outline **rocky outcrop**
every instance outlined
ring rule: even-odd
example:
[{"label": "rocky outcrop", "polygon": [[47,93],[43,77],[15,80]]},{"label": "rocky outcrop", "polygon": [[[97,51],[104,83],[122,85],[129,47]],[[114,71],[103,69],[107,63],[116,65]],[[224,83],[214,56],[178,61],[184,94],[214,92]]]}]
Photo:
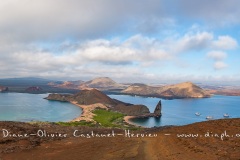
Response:
[{"label": "rocky outcrop", "polygon": [[50,100],[59,101],[66,102],[70,101],[71,95],[61,94],[49,94],[48,97],[47,97],[44,99]]},{"label": "rocky outcrop", "polygon": [[153,114],[154,114],[155,117],[157,117],[161,116],[162,113],[161,112],[162,109],[161,100],[160,100],[157,105],[155,109]]},{"label": "rocky outcrop", "polygon": [[196,85],[190,82],[185,82],[183,83],[182,83],[174,85],[170,85],[159,87],[150,86],[144,85],[133,85],[122,91],[122,93],[134,95],[147,96],[151,96],[168,99],[187,98],[204,98],[212,96],[208,93],[208,92]]},{"label": "rocky outcrop", "polygon": [[0,92],[5,92],[9,90],[8,87],[0,86]]}]

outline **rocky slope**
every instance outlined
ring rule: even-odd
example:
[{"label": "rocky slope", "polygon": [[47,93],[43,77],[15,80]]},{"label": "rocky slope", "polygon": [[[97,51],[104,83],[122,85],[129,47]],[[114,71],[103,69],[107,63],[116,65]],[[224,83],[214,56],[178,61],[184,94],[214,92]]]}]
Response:
[{"label": "rocky slope", "polygon": [[128,86],[121,84],[120,84],[114,81],[108,77],[100,77],[92,80],[88,81],[85,82],[80,80],[76,81],[67,81],[59,83],[51,82],[47,84],[50,86],[59,88],[76,89],[83,90],[88,89],[92,89],[94,88],[100,90],[109,90],[120,89],[124,89]]},{"label": "rocky slope", "polygon": [[168,99],[181,98],[201,98],[210,97],[210,94],[198,86],[190,82],[185,82],[179,84],[171,85],[160,87],[156,87],[144,85],[132,85],[128,87],[128,88],[122,91],[122,93],[135,95],[148,96],[152,96],[164,98]]},{"label": "rocky slope", "polygon": [[101,90],[117,89],[121,89],[126,88],[126,86],[118,83],[114,81],[108,77],[98,77],[100,78],[96,78],[92,80],[82,83],[78,88],[80,89],[91,88],[95,88]]},{"label": "rocky slope", "polygon": [[[113,160],[147,159],[180,160],[232,160],[238,160],[240,156],[240,138],[238,138],[240,127],[240,119],[222,119],[220,120],[206,121],[183,126],[154,128],[131,131],[130,132],[134,134],[157,134],[157,137],[129,138],[124,136],[125,131],[123,130],[108,128],[96,128],[80,126],[75,127],[71,126],[69,127],[52,124],[32,124],[17,122],[0,122],[0,127],[8,130],[13,133],[29,133],[27,134],[36,133],[39,129],[44,130],[48,133],[64,133],[68,134],[68,138],[57,138],[32,136],[26,138],[22,137],[18,138],[11,137],[3,138],[2,134],[0,134],[0,159],[7,160],[21,160],[32,159],[33,155],[35,160],[61,160],[74,159]],[[105,134],[112,133],[112,129],[117,134],[123,134],[123,136],[117,136],[112,138],[102,137],[103,138],[95,137],[90,138],[76,137],[72,137],[74,129],[80,131],[79,134],[91,134],[91,132]],[[179,137],[176,135],[198,135],[198,137]],[[204,136],[208,133],[213,136],[208,137]],[[223,140],[221,140],[221,135],[223,135]],[[230,137],[225,136],[230,135]]]},{"label": "rocky slope", "polygon": [[78,81],[65,81],[60,83],[56,83],[52,82],[48,83],[49,86],[60,88],[73,89],[78,89],[79,85],[80,85],[84,82],[80,80]]}]

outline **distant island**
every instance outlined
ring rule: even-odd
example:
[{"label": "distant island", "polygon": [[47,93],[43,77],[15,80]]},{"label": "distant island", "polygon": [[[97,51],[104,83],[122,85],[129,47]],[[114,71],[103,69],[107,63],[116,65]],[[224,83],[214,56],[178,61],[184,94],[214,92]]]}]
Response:
[{"label": "distant island", "polygon": [[162,98],[171,99],[190,98],[206,98],[211,96],[208,92],[196,85],[190,82],[185,82],[179,84],[162,86],[160,87],[150,86],[143,84],[134,84],[130,86],[122,91],[120,92],[122,93],[134,95],[145,96],[152,96]]},{"label": "distant island", "polygon": [[0,79],[0,92],[6,91],[10,92],[31,93],[37,94],[44,93],[76,93],[81,90],[90,89],[97,89],[104,92],[104,93],[119,94],[136,95],[150,97],[155,97],[167,99],[186,98],[205,98],[215,94],[217,95],[240,96],[240,86],[225,85],[213,84],[203,84],[199,83],[185,82],[177,84],[154,84],[128,83],[118,83],[108,77],[98,77],[88,81],[78,80],[71,81],[51,80],[47,79],[30,77],[24,78],[14,78]]}]

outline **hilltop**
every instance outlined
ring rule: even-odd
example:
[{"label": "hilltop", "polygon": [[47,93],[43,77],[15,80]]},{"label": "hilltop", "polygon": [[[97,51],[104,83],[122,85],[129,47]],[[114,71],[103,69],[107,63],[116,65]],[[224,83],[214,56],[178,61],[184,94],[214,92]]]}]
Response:
[{"label": "hilltop", "polygon": [[200,87],[196,85],[191,82],[186,82],[177,84],[173,85],[170,85],[159,87],[150,86],[146,85],[141,85],[135,84],[130,86],[122,91],[122,93],[129,94],[145,96],[152,96],[164,98],[168,99],[181,98],[201,98],[210,97],[210,94]]},{"label": "hilltop", "polygon": [[92,80],[82,83],[78,88],[80,89],[91,88],[95,88],[101,90],[119,89],[121,89],[125,88],[125,85],[120,84],[112,80],[111,78],[107,77],[99,77],[97,78],[96,78]]},{"label": "hilltop", "polygon": [[127,87],[126,85],[120,84],[111,79],[112,78],[106,77],[99,77],[85,82],[81,80],[75,81],[71,81],[57,82],[59,83],[52,82],[48,83],[48,85],[54,87],[59,88],[76,89],[80,90],[91,89],[95,88],[95,89],[107,91],[105,90],[119,90],[123,89]]}]

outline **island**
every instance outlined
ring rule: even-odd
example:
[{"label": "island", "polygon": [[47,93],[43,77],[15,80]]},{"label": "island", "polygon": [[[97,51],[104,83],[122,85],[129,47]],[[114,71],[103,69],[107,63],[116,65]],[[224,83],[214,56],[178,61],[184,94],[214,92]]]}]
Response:
[{"label": "island", "polygon": [[151,97],[157,97],[167,99],[174,99],[193,98],[206,98],[212,96],[207,91],[196,85],[191,82],[186,82],[177,84],[172,85],[158,86],[151,86],[144,84],[135,84],[131,85],[127,88],[121,91],[121,93],[125,94],[134,95],[144,96]]},{"label": "island", "polygon": [[80,116],[73,120],[74,121],[94,121],[93,118],[94,114],[93,113],[94,110],[99,109],[110,110],[110,111],[122,113],[125,117],[125,121],[129,123],[128,121],[130,118],[151,117],[160,117],[161,115],[161,101],[157,104],[154,113],[150,113],[150,112],[147,106],[139,104],[140,105],[136,105],[128,103],[127,103],[114,99],[111,98],[102,92],[96,89],[91,89],[87,90],[83,90],[75,94],[50,94],[44,99],[50,100],[66,102],[69,102],[78,106],[82,108],[83,112]]}]

